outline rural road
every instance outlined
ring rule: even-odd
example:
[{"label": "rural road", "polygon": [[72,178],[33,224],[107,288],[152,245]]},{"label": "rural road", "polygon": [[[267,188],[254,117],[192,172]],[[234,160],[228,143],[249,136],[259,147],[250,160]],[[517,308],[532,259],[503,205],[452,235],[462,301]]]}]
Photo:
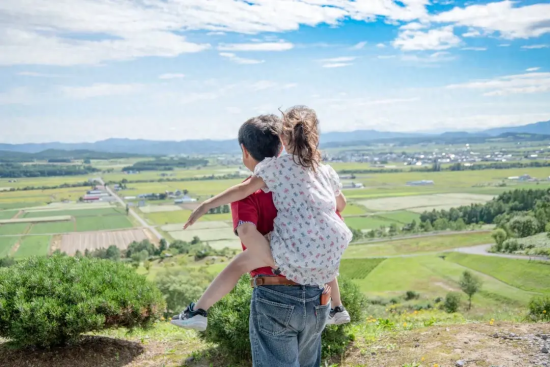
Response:
[{"label": "rural road", "polygon": [[[141,225],[149,230],[153,235],[159,239],[159,241],[163,239],[163,237],[154,227],[150,225],[142,218],[131,208],[129,208],[129,212]],[[106,186],[102,178],[96,178],[105,188],[107,192],[115,198],[116,198],[119,203],[124,207],[126,207],[126,203],[120,198],[120,196],[108,186]],[[166,246],[169,246],[168,241]]]},{"label": "rural road", "polygon": [[401,236],[387,237],[370,240],[371,241],[354,242],[349,245],[366,245],[379,242],[385,242],[401,240],[429,237],[439,236],[454,235],[464,234],[479,233],[489,233],[491,230],[482,229],[481,230],[461,231],[439,231],[427,233],[422,233],[413,235]]},{"label": "rural road", "polygon": [[469,254],[489,256],[502,257],[507,258],[520,259],[531,260],[529,259],[545,260],[549,260],[542,256],[534,256],[522,255],[506,254],[492,253],[488,252],[492,245],[493,244],[483,244],[485,245],[480,245],[469,247],[456,248],[452,251]]}]

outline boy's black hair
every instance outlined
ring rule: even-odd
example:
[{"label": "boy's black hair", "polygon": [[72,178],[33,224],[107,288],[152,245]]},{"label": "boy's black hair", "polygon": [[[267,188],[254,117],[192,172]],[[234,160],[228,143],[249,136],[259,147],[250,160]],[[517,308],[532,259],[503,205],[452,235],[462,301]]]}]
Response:
[{"label": "boy's black hair", "polygon": [[275,115],[271,114],[269,115],[261,115],[248,120],[240,127],[238,135],[238,141],[240,145],[243,145],[253,158],[259,162],[267,158],[275,157],[279,154],[281,147],[281,143],[279,135],[281,131],[282,121]]}]

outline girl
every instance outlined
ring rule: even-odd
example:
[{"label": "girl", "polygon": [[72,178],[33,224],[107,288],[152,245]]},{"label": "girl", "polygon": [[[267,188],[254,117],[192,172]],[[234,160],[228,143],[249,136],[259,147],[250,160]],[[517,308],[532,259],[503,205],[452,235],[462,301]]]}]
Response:
[{"label": "girl", "polygon": [[350,321],[349,315],[342,305],[336,278],[342,254],[352,239],[352,234],[336,212],[344,210],[346,203],[338,176],[331,166],[320,164],[318,121],[315,111],[304,106],[296,106],[284,113],[281,139],[288,155],[266,159],[257,165],[250,180],[235,186],[199,205],[190,216],[183,229],[188,228],[211,209],[243,199],[260,189],[273,192],[273,201],[278,211],[270,241],[260,235],[245,245],[248,249],[236,256],[220,276],[216,278],[196,305],[192,303],[186,310],[172,319],[174,325],[204,331],[207,325],[207,310],[216,302],[232,290],[242,275],[254,269],[267,266],[275,269],[274,274],[283,274],[286,278],[299,284],[323,286],[328,283],[332,290],[333,307],[328,324],[342,324]]}]

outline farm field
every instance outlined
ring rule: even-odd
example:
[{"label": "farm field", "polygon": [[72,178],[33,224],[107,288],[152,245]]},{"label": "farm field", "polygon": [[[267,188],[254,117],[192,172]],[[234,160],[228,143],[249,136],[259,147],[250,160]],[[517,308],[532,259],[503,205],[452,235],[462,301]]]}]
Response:
[{"label": "farm field", "polygon": [[147,205],[149,206],[144,206],[139,208],[141,212],[148,214],[153,213],[162,212],[166,212],[179,211],[184,209],[180,206],[176,205]]},{"label": "farm field", "polygon": [[33,206],[37,204],[45,204],[53,202],[67,200],[72,201],[76,201],[85,194],[89,187],[78,187],[76,188],[69,188],[41,190],[9,191],[11,192],[0,192],[0,208],[4,208],[3,204],[16,203],[20,204],[23,203],[27,203],[18,208]]},{"label": "farm field", "polygon": [[110,208],[89,209],[75,210],[67,210],[45,211],[45,210],[29,212],[25,212],[23,215],[24,218],[37,218],[55,216],[61,213],[66,216],[79,217],[104,216],[115,215],[126,215],[125,209],[121,208],[116,208],[112,207]]},{"label": "farm field", "polygon": [[[179,211],[163,212],[157,212],[143,215],[155,225],[160,225],[180,223],[185,223],[191,214],[191,210],[184,209]],[[227,221],[231,220],[231,213],[226,213],[224,214],[208,214],[202,217],[199,221]]]},{"label": "farm field", "polygon": [[341,261],[340,268],[340,274],[351,279],[365,279],[370,273],[373,270],[381,263],[386,260],[384,258],[374,258],[370,259],[345,259]]},{"label": "farm field", "polygon": [[358,202],[362,205],[372,210],[383,211],[402,210],[407,209],[413,211],[418,211],[422,212],[426,210],[430,211],[434,208],[439,209],[447,209],[464,205],[468,205],[472,203],[484,203],[493,199],[493,195],[487,195],[465,194],[455,193],[453,194],[440,194],[428,195],[412,196],[404,198],[389,198],[366,200]]},{"label": "farm field", "polygon": [[531,262],[527,260],[515,259],[507,259],[507,258],[465,254],[454,252],[447,255],[446,260],[453,262],[460,265],[489,275],[507,284],[523,290],[544,293],[550,293],[550,265],[537,262]]},{"label": "farm field", "polygon": [[455,248],[472,246],[490,243],[493,241],[489,232],[485,233],[471,233],[465,232],[465,233],[446,235],[437,235],[413,238],[367,244],[354,244],[349,246],[344,253],[343,257],[347,259],[355,258],[394,256],[406,255],[429,252],[437,252]]},{"label": "farm field", "polygon": [[73,233],[63,235],[61,239],[60,250],[72,256],[78,250],[82,253],[84,253],[86,249],[93,250],[103,248],[107,248],[111,245],[115,245],[122,250],[126,249],[130,243],[134,241],[139,242],[148,238],[143,229],[130,229],[132,230],[112,231],[100,231],[85,233]]},{"label": "farm field", "polygon": [[0,220],[4,220],[13,218],[18,212],[19,211],[0,211]]},{"label": "farm field", "polygon": [[210,180],[174,182],[163,182],[141,183],[127,183],[128,189],[119,191],[120,196],[136,196],[140,194],[165,192],[167,190],[171,191],[187,189],[191,196],[208,196],[217,194],[234,185],[243,181],[239,179],[233,179],[231,180]]},{"label": "farm field", "polygon": [[355,203],[351,202],[346,205],[346,207],[342,214],[345,218],[345,216],[349,216],[362,215],[367,213],[366,209],[363,207]]},{"label": "farm field", "polygon": [[0,227],[0,235],[16,235],[25,233],[30,224],[26,223],[18,223],[16,224],[1,224]]},{"label": "farm field", "polygon": [[84,232],[105,230],[116,229],[122,229],[134,227],[130,221],[126,216],[122,215],[112,215],[110,216],[84,217],[78,217],[76,220],[76,227],[78,232]]},{"label": "farm field", "polygon": [[93,175],[89,175],[83,176],[82,175],[78,176],[47,177],[18,178],[14,179],[18,182],[8,182],[13,179],[9,179],[5,178],[0,179],[0,187],[23,188],[32,186],[36,187],[47,186],[51,187],[54,186],[59,186],[63,184],[71,184],[82,183],[87,182],[89,178],[93,177]]},{"label": "farm field", "polygon": [[0,237],[0,258],[2,258],[9,255],[10,251],[17,242],[19,238],[20,237],[14,236],[10,237]]},{"label": "farm field", "polygon": [[366,216],[362,216],[344,217],[345,223],[351,228],[360,230],[380,228],[382,226],[388,226],[394,223],[400,227],[406,224],[410,223],[414,220],[419,221],[420,216],[419,214],[405,211],[394,211],[396,212],[379,213]]},{"label": "farm field", "polygon": [[75,224],[71,220],[66,222],[41,223],[33,224],[28,234],[53,234],[73,232],[75,231]]},{"label": "farm field", "polygon": [[20,241],[19,247],[17,251],[14,255],[15,258],[24,258],[32,256],[46,256],[49,252],[51,237],[49,236],[28,236],[26,237],[22,237]]},{"label": "farm field", "polygon": [[0,220],[0,224],[6,224],[27,223],[50,222],[54,222],[65,221],[71,220],[71,216],[63,215],[58,215],[56,216],[50,216],[35,218],[21,218],[5,220]]}]

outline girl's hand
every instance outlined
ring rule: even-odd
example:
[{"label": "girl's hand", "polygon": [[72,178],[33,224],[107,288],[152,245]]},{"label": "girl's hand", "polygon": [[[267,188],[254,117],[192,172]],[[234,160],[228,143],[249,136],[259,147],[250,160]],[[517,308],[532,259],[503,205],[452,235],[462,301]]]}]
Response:
[{"label": "girl's hand", "polygon": [[184,225],[183,229],[187,229],[188,227],[192,225],[199,219],[208,212],[208,210],[207,206],[203,203],[202,203],[194,210]]}]

